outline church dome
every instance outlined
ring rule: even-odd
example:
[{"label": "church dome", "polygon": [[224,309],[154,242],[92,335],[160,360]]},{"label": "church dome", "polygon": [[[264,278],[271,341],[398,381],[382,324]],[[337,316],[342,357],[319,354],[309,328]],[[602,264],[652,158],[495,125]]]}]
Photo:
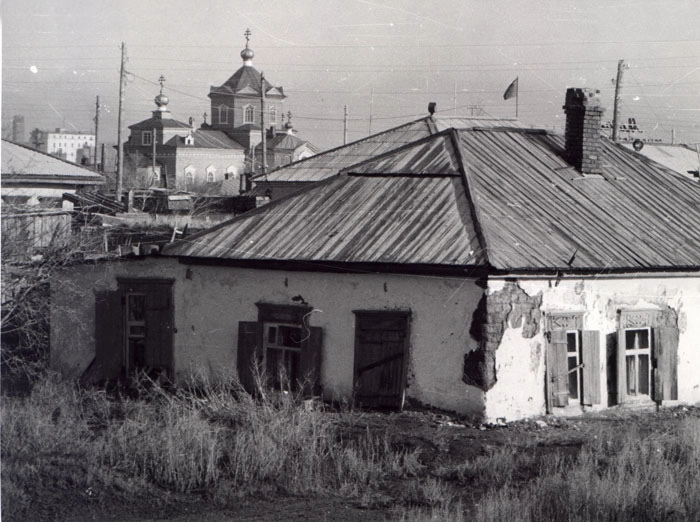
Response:
[{"label": "church dome", "polygon": [[154,100],[155,104],[160,108],[162,107],[166,107],[169,102],[169,98],[165,95],[161,93],[155,97]]},{"label": "church dome", "polygon": [[254,54],[253,50],[247,47],[241,51],[240,55],[243,61],[246,62],[252,61]]}]

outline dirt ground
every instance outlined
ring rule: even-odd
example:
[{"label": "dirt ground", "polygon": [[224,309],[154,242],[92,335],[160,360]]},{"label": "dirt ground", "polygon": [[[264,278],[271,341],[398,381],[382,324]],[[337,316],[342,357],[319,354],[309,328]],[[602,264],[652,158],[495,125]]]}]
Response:
[{"label": "dirt ground", "polygon": [[[376,521],[398,519],[403,508],[401,491],[406,489],[411,478],[393,478],[386,481],[372,493],[361,498],[347,499],[336,497],[299,498],[280,496],[273,492],[253,498],[247,497],[223,505],[207,498],[205,491],[190,495],[168,495],[160,491],[145,491],[137,498],[122,496],[117,488],[96,486],[87,490],[79,490],[68,484],[57,485],[54,491],[42,492],[35,506],[37,519],[81,522],[117,520],[127,522],[246,521]],[[401,413],[384,413],[368,412],[352,415],[352,422],[343,426],[349,436],[369,430],[378,433],[386,433],[393,447],[409,450],[420,449],[419,460],[424,467],[421,476],[432,476],[441,466],[474,458],[496,448],[504,446],[534,450],[539,454],[576,454],[584,441],[600,432],[602,428],[634,424],[641,431],[648,430],[663,431],[663,425],[668,419],[689,416],[700,417],[700,407],[680,407],[656,412],[641,411],[635,412],[613,410],[600,414],[589,414],[574,418],[545,417],[500,425],[477,425],[445,414],[428,411],[405,411]],[[462,497],[475,503],[482,491],[469,491]]]}]

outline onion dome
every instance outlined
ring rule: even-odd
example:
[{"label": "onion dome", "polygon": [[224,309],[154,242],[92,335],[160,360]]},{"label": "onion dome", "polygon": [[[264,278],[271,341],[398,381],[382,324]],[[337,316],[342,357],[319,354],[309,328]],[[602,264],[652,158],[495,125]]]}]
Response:
[{"label": "onion dome", "polygon": [[245,49],[241,51],[240,55],[244,62],[248,62],[253,60],[254,54],[253,50],[247,47]]},{"label": "onion dome", "polygon": [[167,110],[167,106],[169,102],[169,98],[165,95],[161,93],[154,98],[154,101],[157,106],[160,110]]}]

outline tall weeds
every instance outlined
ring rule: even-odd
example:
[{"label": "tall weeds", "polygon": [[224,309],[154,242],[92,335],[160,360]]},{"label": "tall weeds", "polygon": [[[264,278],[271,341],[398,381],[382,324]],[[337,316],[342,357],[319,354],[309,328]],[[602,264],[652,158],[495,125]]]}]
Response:
[{"label": "tall weeds", "polygon": [[511,483],[492,490],[480,500],[474,519],[478,521],[516,520],[521,521],[548,521],[561,520],[578,521],[601,520],[634,521],[700,520],[700,418],[686,418],[667,432],[645,437],[634,430],[625,430],[623,438],[619,432],[603,431],[590,443],[584,445],[578,457],[569,463],[556,459],[544,465],[538,477],[526,486]]},{"label": "tall weeds", "polygon": [[[90,480],[105,484],[150,484],[175,492],[202,492],[219,499],[272,490],[296,494],[341,493],[359,496],[387,475],[413,473],[418,461],[415,454],[392,450],[386,438],[370,432],[345,440],[333,417],[288,394],[263,394],[256,400],[243,391],[235,380],[214,383],[203,381],[193,389],[165,390],[152,381],[138,387],[132,397],[108,397],[104,392],[80,389],[70,384],[49,379],[36,386],[31,395],[23,399],[5,398],[2,410],[3,503],[22,500],[22,494],[34,487],[28,482],[40,480],[63,480],[50,474],[74,473],[69,482],[88,488]],[[78,465],[52,468],[45,463],[52,456],[70,460]],[[41,470],[42,477],[19,472],[20,467],[29,470]]]}]

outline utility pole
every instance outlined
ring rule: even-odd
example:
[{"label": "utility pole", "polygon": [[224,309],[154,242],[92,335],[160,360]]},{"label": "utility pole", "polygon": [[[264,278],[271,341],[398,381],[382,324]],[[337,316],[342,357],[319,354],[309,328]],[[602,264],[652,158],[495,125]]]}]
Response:
[{"label": "utility pole", "polygon": [[157,136],[156,129],[154,126],[152,133],[153,138],[152,139],[152,167],[153,177],[155,180],[156,172],[156,152]]},{"label": "utility pole", "polygon": [[613,142],[618,142],[618,132],[619,116],[621,93],[623,76],[623,72],[625,67],[625,60],[618,60],[617,74],[615,82],[615,93],[614,104],[612,138]]},{"label": "utility pole", "polygon": [[265,175],[267,166],[266,157],[267,152],[266,139],[265,116],[265,81],[264,72],[261,71],[261,121],[262,143],[262,152],[261,171],[263,175]]},{"label": "utility pole", "polygon": [[454,87],[454,93],[453,97],[454,107],[454,116],[457,116],[457,83],[455,80]]},{"label": "utility pole", "polygon": [[100,105],[99,94],[96,98],[96,112],[94,121],[95,123],[95,136],[94,155],[93,166],[97,171],[98,159],[99,137],[99,121]]},{"label": "utility pole", "polygon": [[123,188],[123,146],[121,134],[122,130],[122,121],[124,97],[124,92],[126,80],[125,70],[126,52],[126,48],[124,42],[121,43],[121,57],[120,78],[119,97],[118,120],[118,127],[117,138],[118,142],[117,175],[117,181],[115,198],[117,202],[121,202],[121,195]]},{"label": "utility pole", "polygon": [[369,126],[368,135],[372,135],[372,130],[373,102],[374,90],[372,87],[371,92],[370,102],[369,121]]},{"label": "utility pole", "polygon": [[348,126],[348,107],[346,104],[344,107],[344,121],[343,140],[343,144],[346,145],[347,144]]}]

